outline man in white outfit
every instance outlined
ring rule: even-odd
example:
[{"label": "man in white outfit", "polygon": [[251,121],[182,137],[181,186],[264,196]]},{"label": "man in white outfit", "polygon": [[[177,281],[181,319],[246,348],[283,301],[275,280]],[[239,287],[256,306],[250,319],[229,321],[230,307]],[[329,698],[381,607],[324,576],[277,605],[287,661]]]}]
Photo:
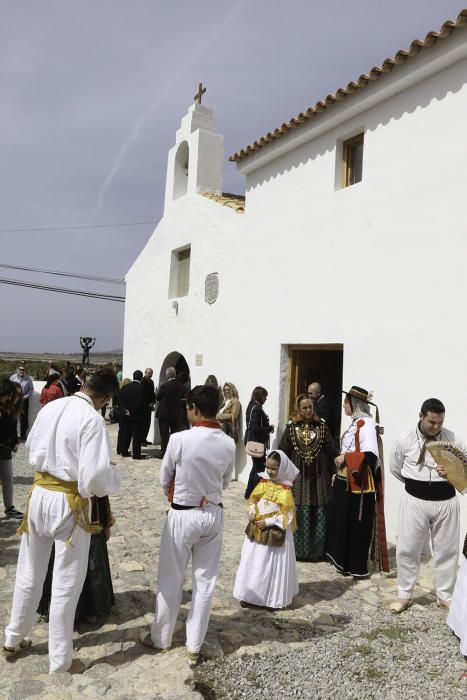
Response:
[{"label": "man in white outfit", "polygon": [[426,541],[431,533],[435,570],[436,595],[440,606],[449,608],[456,579],[459,550],[459,504],[454,488],[444,477],[445,471],[439,467],[426,449],[426,443],[437,440],[454,442],[454,434],[443,427],[445,409],[440,400],[432,398],[425,401],[422,405],[417,426],[402,434],[396,442],[391,453],[390,470],[393,475],[405,484],[405,491],[401,499],[396,553],[398,578],[398,600],[390,606],[393,612],[400,613],[411,605],[412,597],[419,569],[421,555]]},{"label": "man in white outfit", "polygon": [[174,629],[181,602],[186,568],[191,555],[192,559],[192,601],[186,624],[186,637],[187,655],[190,662],[197,663],[209,622],[212,596],[214,591],[220,561],[223,532],[222,492],[230,482],[235,460],[235,442],[222,431],[215,418],[219,405],[218,389],[208,386],[197,386],[187,395],[188,418],[193,429],[172,434],[161,467],[160,481],[164,492],[172,502],[161,538],[160,547],[155,615],[150,634],[143,635],[141,641],[147,646],[161,650],[170,649]]},{"label": "man in white outfit", "polygon": [[10,624],[6,627],[3,654],[10,657],[31,645],[25,636],[30,632],[41,595],[52,547],[55,542],[55,556],[49,620],[49,648],[50,672],[81,672],[86,669],[78,659],[73,660],[72,634],[76,607],[86,575],[91,532],[95,531],[90,522],[90,497],[116,494],[120,487],[120,474],[110,461],[111,453],[109,440],[100,410],[118,390],[118,383],[113,370],[101,369],[91,376],[81,391],[71,396],[51,402],[40,411],[27,440],[30,464],[36,469],[35,477],[24,519],[19,531],[23,533],[19,554]]}]

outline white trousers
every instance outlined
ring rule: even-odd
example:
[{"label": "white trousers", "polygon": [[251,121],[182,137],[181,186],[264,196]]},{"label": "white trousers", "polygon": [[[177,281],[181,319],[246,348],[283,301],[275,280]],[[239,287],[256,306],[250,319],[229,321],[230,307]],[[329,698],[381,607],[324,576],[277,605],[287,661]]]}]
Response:
[{"label": "white trousers", "polygon": [[71,513],[64,493],[49,491],[37,486],[33,491],[29,505],[29,534],[23,534],[20,547],[10,623],[5,630],[5,646],[14,646],[20,642],[30,633],[41,596],[53,543],[55,542],[55,556],[49,620],[49,649],[50,673],[67,671],[72,662],[73,650],[72,640],[75,611],[86,576],[90,541],[90,535],[77,525],[72,538],[72,546],[64,544],[71,535],[75,522]]},{"label": "white trousers", "polygon": [[427,538],[431,534],[435,572],[436,595],[442,601],[447,602],[451,600],[456,580],[459,551],[459,503],[457,497],[441,501],[429,501],[414,497],[404,491],[400,505],[398,535],[396,552],[398,581],[398,596],[402,599],[411,599],[418,575],[421,555]]},{"label": "white trousers", "polygon": [[155,615],[151,630],[151,638],[156,647],[167,648],[171,646],[173,633],[181,602],[186,569],[191,555],[192,558],[192,601],[186,624],[186,640],[188,651],[199,652],[204,640],[209,622],[211,607],[211,601],[215,586],[220,562],[223,532],[223,510],[219,506],[209,506],[187,510],[169,510],[161,538],[159,560]]}]

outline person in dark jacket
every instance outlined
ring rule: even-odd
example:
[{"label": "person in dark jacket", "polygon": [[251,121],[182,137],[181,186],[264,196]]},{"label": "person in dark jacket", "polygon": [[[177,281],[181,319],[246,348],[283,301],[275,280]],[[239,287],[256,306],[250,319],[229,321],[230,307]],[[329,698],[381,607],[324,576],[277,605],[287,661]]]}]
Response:
[{"label": "person in dark jacket", "polygon": [[117,451],[121,456],[129,456],[129,450],[130,442],[132,442],[132,455],[133,459],[140,460],[146,458],[141,453],[141,448],[146,417],[145,400],[144,388],[141,383],[144,375],[140,369],[133,372],[133,381],[121,388],[119,395],[119,409],[124,419],[122,422],[123,434],[121,435]]},{"label": "person in dark jacket", "polygon": [[268,391],[262,387],[258,386],[253,390],[250,402],[247,407],[246,412],[246,430],[244,438],[245,445],[250,441],[261,443],[264,445],[264,455],[261,457],[252,457],[253,463],[244,497],[248,499],[251,493],[260,480],[258,474],[265,469],[266,450],[269,448],[269,436],[274,430],[274,426],[269,424],[269,419],[262,407],[267,399]]},{"label": "person in dark jacket", "polygon": [[18,519],[22,519],[23,514],[14,507],[13,501],[12,453],[17,451],[18,446],[17,421],[22,409],[22,389],[20,384],[16,384],[7,378],[1,378],[0,383],[0,476],[5,513],[6,517]]},{"label": "person in dark jacket", "polygon": [[160,385],[156,394],[156,399],[159,403],[157,411],[157,417],[159,421],[159,425],[161,438],[161,452],[163,457],[165,454],[169,440],[171,434],[181,430],[183,418],[181,408],[182,404],[183,388],[180,383],[176,380],[176,369],[170,366],[166,371],[167,381]]},{"label": "person in dark jacket", "polygon": [[144,391],[144,395],[146,415],[144,428],[143,431],[143,446],[151,445],[153,443],[147,439],[151,423],[151,413],[154,409],[155,401],[155,390],[154,381],[152,380],[153,372],[153,368],[146,368],[141,384],[142,384]]},{"label": "person in dark jacket", "polygon": [[308,394],[313,401],[315,413],[326,422],[332,434],[333,431],[333,411],[331,406],[328,401],[327,397],[323,394],[321,385],[317,382],[312,382],[308,387]]}]

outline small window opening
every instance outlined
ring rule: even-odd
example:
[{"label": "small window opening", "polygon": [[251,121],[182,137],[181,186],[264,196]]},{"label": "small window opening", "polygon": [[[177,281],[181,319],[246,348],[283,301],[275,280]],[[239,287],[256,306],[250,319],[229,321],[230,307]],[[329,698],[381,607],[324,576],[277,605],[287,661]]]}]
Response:
[{"label": "small window opening", "polygon": [[356,184],[362,180],[363,161],[363,156],[364,134],[362,133],[343,142],[343,181],[342,186],[347,187]]},{"label": "small window opening", "polygon": [[172,251],[171,258],[169,289],[169,298],[177,298],[187,296],[189,292],[190,271],[191,249],[191,245],[182,249]]}]

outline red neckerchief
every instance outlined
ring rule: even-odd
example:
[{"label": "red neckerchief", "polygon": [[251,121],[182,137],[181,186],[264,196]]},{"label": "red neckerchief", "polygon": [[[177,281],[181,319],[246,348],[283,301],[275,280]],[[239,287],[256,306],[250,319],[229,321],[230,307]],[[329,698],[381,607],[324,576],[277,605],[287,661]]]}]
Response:
[{"label": "red neckerchief", "polygon": [[285,490],[291,490],[291,486],[281,483],[273,482],[269,479],[263,479],[262,477],[261,482],[262,483],[266,483],[270,482],[282,487]]},{"label": "red neckerchief", "polygon": [[198,420],[195,424],[194,427],[206,427],[216,429],[221,429],[221,423],[215,420],[204,419],[200,419],[202,420]]}]

